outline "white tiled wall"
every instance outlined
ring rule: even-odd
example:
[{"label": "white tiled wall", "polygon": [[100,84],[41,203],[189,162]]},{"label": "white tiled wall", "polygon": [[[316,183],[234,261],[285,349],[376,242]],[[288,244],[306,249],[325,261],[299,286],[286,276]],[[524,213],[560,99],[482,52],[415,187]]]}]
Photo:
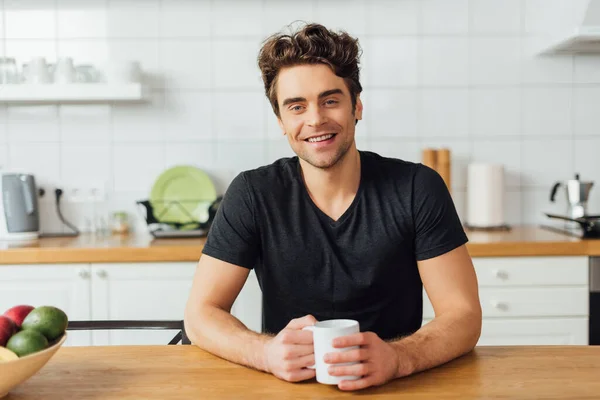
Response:
[{"label": "white tiled wall", "polygon": [[[0,106],[0,165],[35,173],[41,185],[50,189],[106,181],[110,199],[109,208],[125,208],[137,215],[133,201],[147,197],[154,179],[167,167],[184,163],[197,165],[209,171],[221,193],[236,173],[292,154],[263,93],[256,58],[262,39],[294,20],[318,21],[332,28],[342,28],[359,37],[363,51],[362,68],[364,119],[357,127],[358,147],[419,162],[423,146],[448,146],[452,149],[454,197],[461,214],[465,212],[465,168],[469,161],[504,162],[507,173],[507,215],[509,223],[531,223],[543,220],[542,210],[562,211],[547,200],[552,182],[569,178],[576,172],[600,185],[600,55],[539,57],[535,54],[550,37],[580,22],[586,0],[309,0],[302,2],[275,0],[0,0],[0,52],[24,62],[33,55],[44,55],[52,61],[58,56],[73,56],[76,62],[102,65],[108,60],[140,60],[153,93],[148,104],[36,106]],[[57,229],[51,205],[44,204],[46,229]],[[590,211],[600,211],[600,186],[592,190]],[[79,220],[84,207],[66,204],[68,214]]]}]

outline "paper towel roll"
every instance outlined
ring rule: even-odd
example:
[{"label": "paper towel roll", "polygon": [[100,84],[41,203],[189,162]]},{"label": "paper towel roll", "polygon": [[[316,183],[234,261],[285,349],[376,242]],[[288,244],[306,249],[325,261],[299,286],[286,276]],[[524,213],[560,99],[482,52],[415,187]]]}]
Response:
[{"label": "paper towel roll", "polygon": [[505,225],[504,216],[504,168],[502,164],[480,163],[472,163],[468,165],[467,182],[467,223],[470,227],[483,228],[499,227]]}]

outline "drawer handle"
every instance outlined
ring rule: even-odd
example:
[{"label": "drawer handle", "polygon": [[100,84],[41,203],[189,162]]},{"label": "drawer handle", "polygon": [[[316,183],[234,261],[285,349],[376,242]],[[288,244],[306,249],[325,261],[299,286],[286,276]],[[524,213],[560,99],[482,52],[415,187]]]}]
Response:
[{"label": "drawer handle", "polygon": [[500,270],[494,270],[493,273],[494,277],[498,279],[508,279],[508,274],[506,271]]},{"label": "drawer handle", "polygon": [[90,273],[86,270],[85,269],[81,269],[78,274],[80,278],[84,279],[88,279],[90,277]]},{"label": "drawer handle", "polygon": [[496,309],[503,310],[507,310],[508,308],[508,303],[499,301],[497,300],[492,300],[491,302],[492,306]]},{"label": "drawer handle", "polygon": [[98,277],[103,279],[107,277],[108,275],[106,271],[104,270],[100,270],[96,272]]}]

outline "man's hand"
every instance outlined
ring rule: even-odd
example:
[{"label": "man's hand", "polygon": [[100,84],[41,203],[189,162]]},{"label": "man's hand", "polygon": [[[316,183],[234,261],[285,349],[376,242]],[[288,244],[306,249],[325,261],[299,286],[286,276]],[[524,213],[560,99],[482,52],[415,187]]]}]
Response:
[{"label": "man's hand", "polygon": [[396,350],[388,343],[379,338],[377,334],[370,332],[363,332],[334,339],[332,347],[339,348],[354,346],[360,346],[360,348],[341,352],[333,352],[325,355],[325,363],[334,364],[352,362],[359,362],[359,364],[344,366],[330,366],[328,371],[331,375],[338,376],[361,376],[361,378],[353,381],[345,380],[339,383],[338,387],[342,390],[357,390],[384,384],[399,376],[400,361]]},{"label": "man's hand", "polygon": [[296,382],[306,380],[315,377],[315,370],[306,368],[306,367],[311,366],[315,363],[312,332],[307,330],[303,332],[302,327],[314,325],[317,321],[311,314],[300,318],[292,320],[278,335],[268,341],[265,345],[265,356],[267,371],[277,377],[285,381]]}]

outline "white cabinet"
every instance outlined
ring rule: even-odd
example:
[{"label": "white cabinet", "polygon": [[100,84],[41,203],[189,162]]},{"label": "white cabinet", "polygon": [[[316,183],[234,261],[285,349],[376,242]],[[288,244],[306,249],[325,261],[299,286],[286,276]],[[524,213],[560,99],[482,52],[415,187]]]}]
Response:
[{"label": "white cabinet", "polygon": [[[35,307],[45,305],[55,306],[65,311],[71,320],[86,320],[90,318],[91,304],[90,292],[91,278],[88,264],[71,264],[67,265],[0,265],[0,313],[16,305],[27,304]],[[70,331],[65,345],[91,345],[90,331]]]},{"label": "white cabinet", "polygon": [[[183,320],[185,307],[190,291],[197,262],[152,262],[147,263],[66,264],[22,265],[0,265],[0,313],[17,304],[53,305],[65,311],[71,321],[96,320]],[[96,330],[92,331],[69,331],[66,345],[123,345],[166,344],[177,334],[178,330]],[[250,329],[260,332],[262,323],[262,294],[255,274],[252,270],[232,309],[232,313]]]},{"label": "white cabinet", "polygon": [[[91,265],[92,285],[91,289],[92,299],[92,320],[183,320],[185,307],[190,291],[197,262],[163,263],[152,263],[125,263],[95,264]],[[125,345],[166,344],[177,334],[178,330],[108,330],[93,332],[93,345]]]},{"label": "white cabinet", "polygon": [[[588,288],[588,257],[581,256],[553,257],[512,257],[472,258],[478,279],[479,291],[483,317],[482,332],[478,345],[559,345],[564,344],[583,345],[588,344],[589,295]],[[424,290],[424,323],[429,322],[434,316],[432,306]]]}]

